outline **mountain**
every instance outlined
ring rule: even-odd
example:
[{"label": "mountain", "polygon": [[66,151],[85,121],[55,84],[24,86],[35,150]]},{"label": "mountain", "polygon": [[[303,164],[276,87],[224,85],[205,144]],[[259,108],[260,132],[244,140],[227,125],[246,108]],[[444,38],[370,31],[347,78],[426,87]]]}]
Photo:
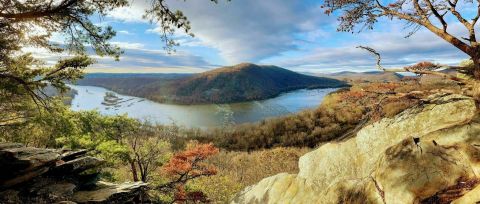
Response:
[{"label": "mountain", "polygon": [[347,86],[346,83],[335,79],[303,75],[292,71],[275,66],[256,65],[249,63],[243,63],[237,65],[220,68],[202,73],[188,76],[164,77],[146,77],[142,76],[124,77],[87,77],[77,83],[80,85],[91,85],[104,87],[120,93],[142,97],[160,102],[184,104],[229,103],[265,99],[277,96],[281,93],[304,88],[330,88]]},{"label": "mountain", "polygon": [[391,72],[374,71],[364,72],[358,72],[342,71],[344,72],[340,72],[328,74],[315,74],[315,76],[328,77],[344,81],[351,82],[393,82],[401,80],[403,77],[402,75],[397,73]]}]

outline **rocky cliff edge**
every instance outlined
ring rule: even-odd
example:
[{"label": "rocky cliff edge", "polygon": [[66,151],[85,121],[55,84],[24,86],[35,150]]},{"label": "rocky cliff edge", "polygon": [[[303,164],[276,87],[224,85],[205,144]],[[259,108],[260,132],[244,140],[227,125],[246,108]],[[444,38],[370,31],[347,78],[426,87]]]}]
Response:
[{"label": "rocky cliff edge", "polygon": [[298,174],[280,174],[264,179],[255,185],[248,187],[238,194],[232,203],[386,203],[472,203],[480,201],[480,119],[474,100],[465,96],[450,94],[435,94],[424,100],[422,104],[404,111],[393,118],[385,118],[361,129],[356,136],[345,141],[327,143],[300,158]]}]

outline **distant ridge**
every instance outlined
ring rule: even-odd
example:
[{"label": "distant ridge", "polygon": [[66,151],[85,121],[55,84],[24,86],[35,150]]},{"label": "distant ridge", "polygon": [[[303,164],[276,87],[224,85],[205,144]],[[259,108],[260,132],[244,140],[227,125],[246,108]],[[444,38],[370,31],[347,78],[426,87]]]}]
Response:
[{"label": "distant ridge", "polygon": [[90,78],[88,79],[95,78],[158,78],[167,79],[180,78],[190,76],[194,74],[188,73],[87,73],[86,75],[85,73],[85,78]]},{"label": "distant ridge", "polygon": [[327,77],[336,79],[349,82],[393,82],[401,80],[404,76],[400,74],[393,72],[371,71],[365,72],[361,72],[341,71],[343,72],[339,72],[327,74],[313,74],[314,76]]},{"label": "distant ridge", "polygon": [[119,93],[143,97],[160,102],[183,104],[229,103],[256,100],[260,100],[274,97],[282,93],[298,89],[327,88],[343,87],[348,85],[346,83],[336,79],[304,75],[280,67],[268,65],[259,65],[248,63],[242,63],[237,65],[224,67],[193,75],[169,78],[147,78],[143,77],[137,78],[118,78],[113,77],[95,78],[87,78],[79,81],[78,84],[100,86],[110,89]]}]

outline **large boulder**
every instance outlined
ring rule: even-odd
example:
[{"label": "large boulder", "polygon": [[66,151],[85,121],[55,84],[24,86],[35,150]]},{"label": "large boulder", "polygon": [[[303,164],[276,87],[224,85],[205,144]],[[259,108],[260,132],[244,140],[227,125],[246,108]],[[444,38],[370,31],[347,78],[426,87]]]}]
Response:
[{"label": "large boulder", "polygon": [[478,190],[480,167],[480,123],[475,102],[471,98],[459,95],[439,94],[431,96],[418,106],[407,110],[392,118],[385,118],[361,129],[356,136],[345,141],[328,143],[301,157],[299,163],[299,174],[280,174],[264,179],[257,184],[246,188],[236,196],[232,203],[422,203],[447,203],[454,202],[461,203],[462,199],[466,200],[479,199],[470,193]]},{"label": "large boulder", "polygon": [[107,183],[98,181],[98,171],[104,161],[95,157],[87,156],[87,150],[70,151],[66,150],[50,149],[26,147],[21,144],[0,144],[0,203],[124,203],[137,201],[141,201],[141,197],[146,188],[146,184],[141,182],[118,184]]}]

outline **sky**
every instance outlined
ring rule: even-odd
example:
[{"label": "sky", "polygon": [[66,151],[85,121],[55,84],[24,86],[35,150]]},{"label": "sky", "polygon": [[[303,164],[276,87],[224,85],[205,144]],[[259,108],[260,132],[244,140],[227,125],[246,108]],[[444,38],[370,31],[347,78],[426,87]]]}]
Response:
[{"label": "sky", "polygon": [[[95,56],[97,63],[88,68],[87,72],[153,72],[172,73],[201,72],[220,67],[245,62],[261,64],[275,65],[299,72],[326,73],[344,71],[370,71],[375,69],[375,59],[368,53],[355,47],[359,45],[370,46],[382,54],[384,64],[392,67],[410,65],[420,61],[429,61],[448,64],[455,64],[468,57],[424,28],[411,37],[405,38],[411,29],[405,27],[405,22],[382,19],[375,25],[375,29],[356,33],[337,32],[338,21],[336,15],[326,16],[321,7],[321,1],[307,0],[233,0],[229,2],[221,0],[216,5],[207,0],[166,0],[172,9],[181,9],[191,22],[194,38],[178,32],[175,37],[180,45],[173,54],[167,54],[163,48],[164,44],[160,38],[158,26],[143,19],[142,14],[149,4],[142,0],[135,0],[130,7],[117,9],[109,13],[107,17],[91,19],[99,25],[110,25],[117,31],[117,35],[111,42],[122,48],[125,52],[118,63],[110,58],[100,58]],[[453,23],[453,18],[447,18],[452,22],[448,32],[462,34],[467,31],[458,23]]]}]

